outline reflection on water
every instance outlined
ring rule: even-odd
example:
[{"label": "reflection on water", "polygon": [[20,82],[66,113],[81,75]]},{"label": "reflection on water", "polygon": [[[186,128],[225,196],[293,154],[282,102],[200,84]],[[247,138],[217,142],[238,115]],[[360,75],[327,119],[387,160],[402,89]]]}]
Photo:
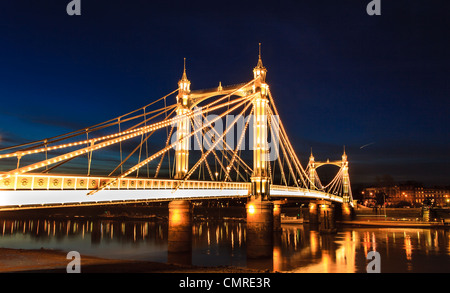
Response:
[{"label": "reflection on water", "polygon": [[282,225],[282,232],[274,233],[272,257],[260,259],[247,259],[247,238],[245,222],[233,221],[223,221],[211,222],[201,221],[192,223],[192,237],[187,250],[182,253],[168,252],[169,235],[167,222],[103,220],[85,220],[81,219],[61,220],[35,219],[37,220],[0,220],[0,247],[28,249],[38,249],[42,247],[47,249],[76,250],[81,253],[108,258],[145,260],[161,262],[178,262],[206,266],[217,266],[226,265],[257,268],[278,271],[305,272],[365,272],[367,264],[366,256],[368,252],[374,250],[381,254],[381,272],[450,272],[450,234],[448,230],[388,228],[379,229],[373,228],[344,228],[333,235],[323,235],[306,225]]}]

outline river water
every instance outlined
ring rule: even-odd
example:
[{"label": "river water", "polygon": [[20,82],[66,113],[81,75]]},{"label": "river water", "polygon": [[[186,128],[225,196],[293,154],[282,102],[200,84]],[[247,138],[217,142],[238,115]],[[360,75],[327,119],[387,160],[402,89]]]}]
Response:
[{"label": "river water", "polygon": [[282,224],[282,232],[274,233],[272,254],[264,258],[250,260],[247,256],[246,235],[246,225],[244,221],[232,220],[196,220],[192,226],[192,239],[189,252],[168,254],[168,221],[103,219],[91,220],[81,218],[59,219],[0,219],[0,248],[35,249],[43,248],[67,251],[76,250],[82,254],[115,259],[127,259],[189,264],[204,266],[232,266],[264,269],[272,271],[331,273],[345,273],[366,272],[368,251],[379,251],[381,272],[391,273],[418,272],[450,272],[450,232],[446,230],[390,228],[364,228],[342,227],[334,235],[322,235],[307,224]]}]

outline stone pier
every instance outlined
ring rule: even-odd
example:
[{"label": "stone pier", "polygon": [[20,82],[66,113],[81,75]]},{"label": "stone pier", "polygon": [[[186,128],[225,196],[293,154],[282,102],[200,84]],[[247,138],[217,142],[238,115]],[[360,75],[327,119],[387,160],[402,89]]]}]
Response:
[{"label": "stone pier", "polygon": [[257,258],[272,257],[273,249],[273,236],[274,224],[273,209],[274,211],[273,203],[269,201],[253,200],[249,200],[246,206],[247,216],[247,258]]},{"label": "stone pier", "polygon": [[319,207],[319,232],[322,233],[334,233],[336,232],[336,228],[335,209],[334,204],[333,204],[326,202],[322,202]]},{"label": "stone pier", "polygon": [[168,247],[169,256],[172,253],[190,253],[192,250],[192,210],[190,201],[181,200],[177,200],[169,203]]}]

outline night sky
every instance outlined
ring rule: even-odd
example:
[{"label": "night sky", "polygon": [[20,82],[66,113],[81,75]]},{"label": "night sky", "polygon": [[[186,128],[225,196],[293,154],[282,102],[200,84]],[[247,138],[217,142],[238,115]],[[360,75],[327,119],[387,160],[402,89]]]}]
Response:
[{"label": "night sky", "polygon": [[70,0],[1,0],[0,6],[0,147],[53,136],[95,124],[138,108],[176,89],[183,69],[183,58],[187,57],[187,73],[193,90],[216,87],[219,81],[224,85],[249,81],[258,56],[258,43],[262,42],[262,59],[268,71],[267,80],[291,140],[301,160],[306,163],[311,147],[317,160],[340,159],[344,144],[349,158],[352,184],[372,184],[377,176],[389,175],[397,182],[416,180],[428,185],[450,185],[450,137],[448,129],[450,124],[450,0],[381,0],[381,16],[369,16],[366,12],[367,0],[325,1],[321,0],[271,1],[148,1],[81,0],[81,16],[68,16],[65,9]]}]

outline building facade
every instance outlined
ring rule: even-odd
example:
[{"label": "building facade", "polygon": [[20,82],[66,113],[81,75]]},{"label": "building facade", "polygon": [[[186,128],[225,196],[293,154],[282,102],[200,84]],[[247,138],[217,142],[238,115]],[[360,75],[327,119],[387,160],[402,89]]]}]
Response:
[{"label": "building facade", "polygon": [[362,204],[369,206],[381,205],[384,201],[387,206],[409,205],[416,206],[421,206],[426,201],[438,206],[450,206],[450,188],[428,188],[411,185],[395,185],[397,186],[383,187],[372,187],[363,189],[360,196]]}]

